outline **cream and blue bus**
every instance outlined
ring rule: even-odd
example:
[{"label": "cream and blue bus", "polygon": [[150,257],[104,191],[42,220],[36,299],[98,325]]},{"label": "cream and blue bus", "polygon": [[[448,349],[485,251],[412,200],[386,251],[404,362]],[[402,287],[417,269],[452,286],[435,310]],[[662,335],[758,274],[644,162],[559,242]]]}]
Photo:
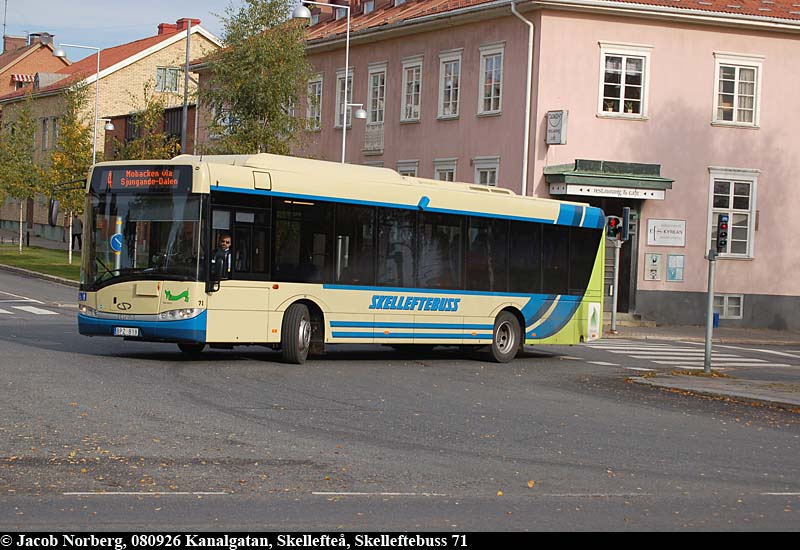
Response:
[{"label": "cream and blue bus", "polygon": [[[417,351],[443,345],[485,349],[495,362],[509,362],[525,344],[573,344],[601,337],[605,217],[601,210],[590,205],[519,196],[503,188],[401,176],[394,170],[264,154],[226,156],[180,156],[168,161],[103,162],[93,166],[87,185],[78,323],[80,334],[176,344],[183,353],[197,354],[208,347],[229,349],[238,345],[262,345],[281,350],[282,360],[298,365],[330,344],[370,343]],[[217,246],[223,236],[232,241],[225,262],[219,260]]]}]

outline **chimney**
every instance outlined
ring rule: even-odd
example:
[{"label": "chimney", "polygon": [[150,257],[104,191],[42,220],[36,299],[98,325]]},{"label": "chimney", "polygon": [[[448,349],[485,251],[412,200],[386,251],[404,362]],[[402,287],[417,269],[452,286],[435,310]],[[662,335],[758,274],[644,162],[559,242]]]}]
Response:
[{"label": "chimney", "polygon": [[176,32],[178,30],[177,25],[173,24],[165,23],[161,23],[158,27],[158,35],[169,34]]},{"label": "chimney", "polygon": [[200,25],[201,21],[200,19],[188,18],[182,18],[176,21],[176,26],[178,31],[184,31],[187,29],[189,22],[191,25],[193,27]]},{"label": "chimney", "polygon": [[3,52],[6,53],[14,51],[23,48],[27,46],[27,41],[26,37],[10,36],[3,36]]},{"label": "chimney", "polygon": [[52,45],[53,41],[54,35],[47,32],[39,32],[37,33],[30,33],[28,36],[27,45],[32,45],[38,43],[45,45]]}]

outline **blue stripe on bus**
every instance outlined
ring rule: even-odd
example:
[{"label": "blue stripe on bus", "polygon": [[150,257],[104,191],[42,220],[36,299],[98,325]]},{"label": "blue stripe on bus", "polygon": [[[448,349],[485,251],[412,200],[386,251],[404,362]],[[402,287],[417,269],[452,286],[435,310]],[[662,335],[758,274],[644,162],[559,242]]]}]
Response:
[{"label": "blue stripe on bus", "polygon": [[454,329],[473,330],[493,330],[493,324],[474,324],[414,323],[384,322],[361,322],[339,321],[331,321],[329,325],[333,328],[371,328],[376,329],[387,328],[410,329],[446,329],[450,330]]},{"label": "blue stripe on bus", "polygon": [[492,333],[474,335],[470,334],[425,333],[392,333],[386,334],[382,332],[332,332],[333,338],[366,338],[364,337],[379,339],[398,339],[402,338],[411,339],[447,339],[451,340],[462,339],[470,339],[474,340],[481,339],[485,339],[492,340]]},{"label": "blue stripe on bus", "polygon": [[198,316],[191,319],[163,321],[120,320],[104,319],[78,314],[78,326],[80,334],[91,336],[114,336],[114,327],[138,328],[140,333],[138,338],[145,340],[161,340],[175,342],[193,342],[206,343],[207,311],[203,310]]},{"label": "blue stripe on bus", "polygon": [[571,320],[581,303],[581,299],[574,299],[575,297],[562,297],[562,299],[557,305],[546,321],[545,321],[533,331],[536,335],[535,337],[541,339],[556,335]]},{"label": "blue stripe on bus", "polygon": [[603,211],[600,208],[590,207],[587,210],[586,215],[583,222],[582,227],[597,229],[602,229],[605,224],[605,216]]},{"label": "blue stripe on bus", "polygon": [[579,226],[583,213],[584,207],[570,204],[559,204],[559,213],[556,224],[560,225]]},{"label": "blue stripe on bus", "polygon": [[[239,188],[215,185],[211,187],[212,191],[274,196],[279,198],[309,200],[317,200],[369,206],[385,207],[389,208],[411,210],[420,210],[420,204],[415,205],[391,203],[325,196],[283,193],[273,191]],[[535,222],[549,224],[555,224],[560,222],[549,219],[488,213],[484,212],[435,208],[428,208],[426,203],[424,208],[426,212],[437,213],[465,215],[477,217],[503,219],[517,221]]]},{"label": "blue stripe on bus", "polygon": [[473,296],[497,296],[514,297],[531,298],[532,294],[526,293],[492,292],[488,291],[453,290],[430,288],[425,289],[419,288],[397,287],[362,286],[354,285],[328,284],[323,284],[323,289],[336,290],[348,290],[378,292],[387,293],[387,292],[408,293],[443,294],[451,294]]}]

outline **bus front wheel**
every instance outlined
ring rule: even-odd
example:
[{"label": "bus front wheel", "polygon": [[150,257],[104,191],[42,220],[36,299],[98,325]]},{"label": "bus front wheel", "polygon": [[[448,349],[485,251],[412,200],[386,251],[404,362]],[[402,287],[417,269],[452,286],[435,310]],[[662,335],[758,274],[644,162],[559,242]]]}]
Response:
[{"label": "bus front wheel", "polygon": [[282,357],[285,362],[293,364],[300,364],[304,363],[308,355],[311,341],[312,326],[308,307],[302,304],[292,304],[286,311],[284,315],[282,327],[281,345]]},{"label": "bus front wheel", "polygon": [[520,325],[518,320],[511,312],[505,311],[496,317],[493,333],[493,339],[490,351],[493,360],[499,363],[506,363],[515,358],[520,346]]}]

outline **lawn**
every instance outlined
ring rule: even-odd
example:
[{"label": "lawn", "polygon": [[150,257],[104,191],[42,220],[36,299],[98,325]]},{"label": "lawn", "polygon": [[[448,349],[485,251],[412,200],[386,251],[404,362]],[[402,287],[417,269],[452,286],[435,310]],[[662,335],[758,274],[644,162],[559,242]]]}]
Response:
[{"label": "lawn", "polygon": [[17,245],[0,245],[0,264],[17,267],[56,276],[75,281],[79,281],[80,267],[80,253],[73,253],[73,265],[68,265],[68,252],[63,250],[57,250],[35,247],[24,247],[21,255]]}]

